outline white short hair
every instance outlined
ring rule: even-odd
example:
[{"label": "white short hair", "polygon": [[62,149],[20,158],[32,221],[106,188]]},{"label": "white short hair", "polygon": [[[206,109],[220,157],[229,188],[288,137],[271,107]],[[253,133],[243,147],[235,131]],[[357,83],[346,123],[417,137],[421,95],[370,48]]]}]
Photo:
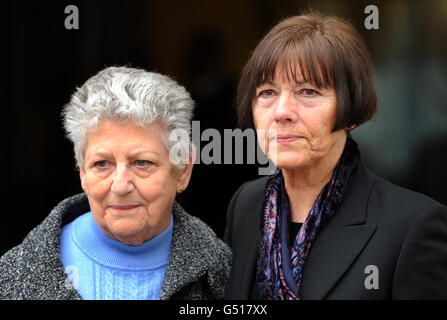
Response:
[{"label": "white short hair", "polygon": [[[67,136],[73,143],[75,156],[78,168],[84,169],[84,157],[87,134],[95,130],[101,121],[107,119],[119,122],[133,122],[139,125],[146,126],[156,121],[160,122],[165,127],[164,138],[166,147],[170,150],[169,134],[172,130],[180,129],[189,134],[189,141],[183,141],[182,149],[189,152],[193,146],[191,142],[191,123],[194,107],[194,103],[186,89],[168,76],[139,69],[123,67],[109,67],[87,80],[72,96],[69,103],[62,110],[63,123]],[[182,167],[182,163],[176,167]]]}]

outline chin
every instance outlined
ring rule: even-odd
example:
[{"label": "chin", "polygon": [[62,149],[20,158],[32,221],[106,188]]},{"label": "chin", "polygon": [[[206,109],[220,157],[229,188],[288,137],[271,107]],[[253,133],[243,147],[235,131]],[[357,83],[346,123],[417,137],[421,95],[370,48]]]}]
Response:
[{"label": "chin", "polygon": [[142,229],[140,225],[135,222],[131,221],[123,221],[126,219],[121,219],[120,221],[116,221],[111,224],[108,226],[108,230],[112,233],[114,237],[121,238],[130,237],[134,237],[141,233]]},{"label": "chin", "polygon": [[309,165],[310,164],[310,160],[308,158],[301,155],[291,154],[280,154],[275,160],[271,159],[277,167],[281,169],[289,170],[293,170],[301,167],[305,167]]}]

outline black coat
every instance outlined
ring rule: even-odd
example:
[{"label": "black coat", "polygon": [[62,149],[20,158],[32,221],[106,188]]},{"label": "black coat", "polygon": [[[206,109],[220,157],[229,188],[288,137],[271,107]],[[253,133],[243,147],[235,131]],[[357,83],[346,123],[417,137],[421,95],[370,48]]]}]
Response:
[{"label": "black coat", "polygon": [[[447,208],[424,195],[401,188],[379,178],[360,161],[353,177],[347,193],[335,215],[318,236],[312,246],[304,268],[299,294],[302,299],[447,299]],[[267,177],[244,183],[234,195],[229,205],[224,239],[233,248],[233,269],[226,290],[226,299],[250,299],[255,277],[258,244],[262,222],[263,196]]]}]

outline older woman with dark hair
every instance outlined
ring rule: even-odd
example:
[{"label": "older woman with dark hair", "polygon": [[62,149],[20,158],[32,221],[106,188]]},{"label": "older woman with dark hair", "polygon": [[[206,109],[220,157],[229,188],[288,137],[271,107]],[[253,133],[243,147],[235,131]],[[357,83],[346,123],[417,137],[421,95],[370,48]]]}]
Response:
[{"label": "older woman with dark hair", "polygon": [[237,98],[239,119],[242,126],[258,129],[258,139],[264,151],[278,168],[271,176],[245,183],[237,191],[229,204],[225,239],[233,248],[233,267],[226,293],[228,299],[428,299],[447,298],[447,208],[425,196],[396,186],[379,178],[364,165],[356,142],[350,136],[350,131],[369,120],[376,112],[376,97],[372,78],[373,72],[366,47],[352,25],[340,18],[312,13],[288,18],[273,27],[256,47],[241,74]]},{"label": "older woman with dark hair", "polygon": [[[0,260],[0,299],[218,299],[223,297],[223,290],[230,271],[231,249],[216,237],[214,232],[200,220],[186,213],[175,200],[176,194],[186,190],[191,174],[194,160],[194,152],[190,137],[191,120],[194,104],[186,90],[169,77],[137,69],[112,67],[99,72],[76,91],[63,111],[64,125],[69,139],[73,142],[76,161],[79,168],[81,184],[85,193],[73,196],[63,201],[53,209],[47,218],[26,237],[23,243],[7,252]],[[174,130],[185,132],[187,139],[171,139]],[[181,160],[177,152],[170,152],[174,146],[183,155]]]}]

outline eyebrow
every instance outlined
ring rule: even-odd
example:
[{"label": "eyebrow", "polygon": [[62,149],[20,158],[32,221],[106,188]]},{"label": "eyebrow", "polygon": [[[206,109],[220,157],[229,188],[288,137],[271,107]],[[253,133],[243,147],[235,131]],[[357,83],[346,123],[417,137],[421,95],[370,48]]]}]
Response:
[{"label": "eyebrow", "polygon": [[[141,154],[146,154],[159,155],[159,153],[145,149],[139,148],[141,149],[132,150],[129,154],[130,157],[134,157]],[[93,156],[108,157],[111,155],[111,152],[103,149],[99,149],[99,151],[95,152],[94,151],[91,155]]]},{"label": "eyebrow", "polygon": [[142,154],[148,153],[150,154],[159,155],[159,153],[155,151],[151,151],[146,149],[140,148],[142,149],[137,149],[130,152],[130,156],[133,157],[137,155]]},{"label": "eyebrow", "polygon": [[[303,85],[308,84],[312,85],[312,82],[306,81],[303,79],[299,80],[295,80],[293,81],[295,85]],[[266,81],[257,87],[258,88],[264,85],[270,85],[274,86],[275,84],[275,83],[269,80]]]}]

